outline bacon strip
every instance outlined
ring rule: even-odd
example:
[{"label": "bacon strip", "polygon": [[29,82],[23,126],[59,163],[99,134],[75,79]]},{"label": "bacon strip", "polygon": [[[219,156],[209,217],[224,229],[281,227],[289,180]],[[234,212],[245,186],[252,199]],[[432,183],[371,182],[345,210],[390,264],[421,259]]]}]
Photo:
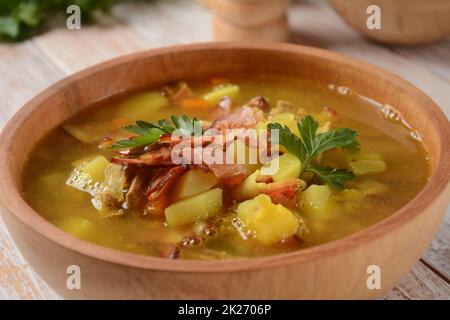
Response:
[{"label": "bacon strip", "polygon": [[256,108],[245,106],[230,114],[219,118],[213,123],[212,128],[217,129],[223,132],[227,129],[244,128],[251,128],[255,126],[259,121],[263,120],[264,115],[262,111]]},{"label": "bacon strip", "polygon": [[263,192],[261,192],[270,196],[273,203],[277,204],[281,204],[286,207],[291,208],[295,207],[295,197],[298,191],[302,190],[306,187],[306,183],[300,179],[290,179],[283,181],[269,184],[269,189]]},{"label": "bacon strip", "polygon": [[270,105],[267,99],[263,96],[257,96],[253,98],[246,104],[249,106],[257,107],[258,108],[265,111],[268,111],[270,107]]},{"label": "bacon strip", "polygon": [[211,164],[207,166],[219,180],[220,183],[225,185],[230,188],[236,187],[238,185],[249,175],[249,171],[246,169],[245,165],[237,164]]},{"label": "bacon strip", "polygon": [[135,175],[131,182],[129,189],[126,195],[126,201],[128,208],[132,208],[138,206],[147,187],[150,177],[150,173],[151,169],[143,167],[137,170]]},{"label": "bacon strip", "polygon": [[158,176],[152,183],[148,190],[144,193],[148,200],[146,212],[153,214],[161,215],[164,213],[164,209],[167,207],[169,199],[169,190],[176,180],[188,170],[188,166],[177,166],[162,172]]},{"label": "bacon strip", "polygon": [[123,164],[138,164],[150,166],[163,166],[172,164],[171,155],[171,149],[168,147],[163,147],[158,149],[147,152],[143,154],[136,158],[112,158],[111,161],[112,163]]}]

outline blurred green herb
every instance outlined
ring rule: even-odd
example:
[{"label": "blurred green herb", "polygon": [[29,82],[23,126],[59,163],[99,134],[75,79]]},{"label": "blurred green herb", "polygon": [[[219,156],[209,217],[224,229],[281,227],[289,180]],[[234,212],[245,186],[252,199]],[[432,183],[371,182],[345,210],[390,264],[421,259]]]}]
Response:
[{"label": "blurred green herb", "polygon": [[20,41],[28,38],[42,30],[48,26],[46,22],[52,20],[56,15],[65,16],[67,7],[71,5],[77,5],[81,8],[82,22],[93,22],[97,12],[109,13],[114,0],[20,0],[16,1],[10,0],[0,0],[0,41]]}]

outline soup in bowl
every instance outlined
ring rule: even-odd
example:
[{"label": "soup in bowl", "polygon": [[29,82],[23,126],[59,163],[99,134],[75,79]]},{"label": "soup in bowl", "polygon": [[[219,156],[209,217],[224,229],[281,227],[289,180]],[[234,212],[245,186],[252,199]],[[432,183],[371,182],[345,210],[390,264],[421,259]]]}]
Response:
[{"label": "soup in bowl", "polygon": [[38,212],[55,225],[76,236],[101,245],[140,254],[177,259],[228,259],[269,255],[293,251],[338,239],[363,229],[392,214],[415,196],[427,182],[430,172],[428,154],[419,135],[396,110],[389,106],[369,102],[350,89],[290,76],[255,74],[221,74],[206,79],[184,80],[133,94],[124,98],[109,100],[83,111],[49,133],[33,150],[23,175],[24,199]]},{"label": "soup in bowl", "polygon": [[[6,221],[22,251],[39,273],[62,294],[69,297],[114,298],[322,298],[377,297],[390,288],[415,263],[431,240],[448,203],[448,121],[439,109],[417,89],[386,71],[321,50],[288,45],[221,44],[181,46],[131,55],[85,70],[49,88],[25,106],[9,124],[2,135],[1,196]],[[77,264],[84,272],[85,289],[75,292],[65,288],[66,268]],[[367,288],[367,267],[377,264],[383,271],[383,289],[372,291]]]}]

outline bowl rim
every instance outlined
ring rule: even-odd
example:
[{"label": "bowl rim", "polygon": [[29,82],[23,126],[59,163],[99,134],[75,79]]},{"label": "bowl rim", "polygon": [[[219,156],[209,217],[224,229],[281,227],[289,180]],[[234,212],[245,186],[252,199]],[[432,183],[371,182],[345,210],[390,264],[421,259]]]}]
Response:
[{"label": "bowl rim", "polygon": [[[134,268],[172,272],[191,272],[212,273],[246,271],[271,268],[310,261],[358,247],[390,231],[420,214],[447,189],[450,176],[450,123],[445,115],[435,102],[419,89],[407,81],[388,71],[365,62],[326,50],[293,44],[265,42],[213,42],[171,46],[124,55],[87,68],[62,79],[41,92],[23,105],[7,123],[0,136],[0,201],[6,210],[35,232],[50,241],[76,253],[106,262]],[[244,50],[260,50],[279,51],[307,56],[316,59],[329,60],[354,68],[359,68],[368,73],[376,74],[384,81],[388,81],[401,87],[423,105],[427,106],[424,111],[440,134],[441,148],[435,171],[423,189],[411,200],[392,215],[369,227],[340,239],[315,246],[287,253],[268,256],[225,260],[174,260],[136,254],[104,247],[68,234],[46,220],[27,204],[16,187],[12,188],[14,181],[10,168],[12,157],[8,156],[14,137],[21,125],[44,101],[58,90],[87,76],[111,67],[140,59],[182,52],[228,49],[233,48]]]}]

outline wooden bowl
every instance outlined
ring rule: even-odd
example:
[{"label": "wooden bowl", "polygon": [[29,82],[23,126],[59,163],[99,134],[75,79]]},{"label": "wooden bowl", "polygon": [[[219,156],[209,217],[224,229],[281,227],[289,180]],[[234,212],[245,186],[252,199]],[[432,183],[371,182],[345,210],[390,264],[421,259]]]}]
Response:
[{"label": "wooden bowl", "polygon": [[[450,1],[446,0],[356,0],[349,1],[347,0],[330,0],[330,3],[337,13],[350,25],[366,36],[377,41],[385,43],[409,45],[430,43],[444,38],[450,35]],[[381,30],[369,30],[366,25],[366,21],[369,16],[366,12],[369,5],[378,5],[381,10]]]},{"label": "wooden bowl", "polygon": [[[29,263],[51,287],[65,298],[205,298],[261,299],[284,298],[375,298],[381,296],[395,285],[414,265],[428,246],[437,230],[449,201],[450,126],[446,117],[431,99],[409,83],[384,70],[334,53],[312,48],[286,44],[238,43],[215,43],[171,47],[125,56],[81,71],[53,85],[27,103],[11,120],[5,128],[0,138],[0,202],[4,218],[14,240]],[[207,77],[238,72],[283,73],[348,87],[365,96],[396,107],[421,135],[430,153],[432,172],[429,182],[416,197],[392,216],[369,228],[337,241],[290,253],[264,257],[222,261],[170,260],[122,252],[102,247],[76,238],[53,226],[28,206],[21,196],[21,173],[30,151],[44,135],[69,117],[94,103],[120,93],[160,85],[166,82],[195,77]],[[81,290],[66,289],[67,267],[75,264],[81,268]],[[369,290],[366,285],[368,277],[367,270],[369,265],[378,265],[381,269],[381,290]]]}]

